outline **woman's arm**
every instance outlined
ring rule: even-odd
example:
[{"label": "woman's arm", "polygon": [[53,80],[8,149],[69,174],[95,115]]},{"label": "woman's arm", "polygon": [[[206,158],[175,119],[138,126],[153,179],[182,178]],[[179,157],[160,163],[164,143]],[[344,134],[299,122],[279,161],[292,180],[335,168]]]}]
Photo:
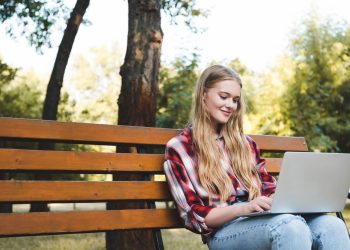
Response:
[{"label": "woman's arm", "polygon": [[249,213],[262,211],[270,209],[271,206],[272,198],[264,196],[260,196],[249,202],[245,203],[238,203],[230,206],[214,208],[211,210],[205,218],[205,222],[208,226],[213,228],[222,226],[225,223],[231,220]]}]

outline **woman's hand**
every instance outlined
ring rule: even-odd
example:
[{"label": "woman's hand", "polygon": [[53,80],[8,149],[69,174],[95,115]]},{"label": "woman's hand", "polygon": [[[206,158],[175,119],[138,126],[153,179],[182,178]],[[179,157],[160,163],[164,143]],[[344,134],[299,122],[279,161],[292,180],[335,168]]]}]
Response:
[{"label": "woman's hand", "polygon": [[248,214],[254,212],[260,212],[265,210],[269,210],[271,207],[272,201],[272,197],[260,196],[252,200],[245,205],[246,213]]}]

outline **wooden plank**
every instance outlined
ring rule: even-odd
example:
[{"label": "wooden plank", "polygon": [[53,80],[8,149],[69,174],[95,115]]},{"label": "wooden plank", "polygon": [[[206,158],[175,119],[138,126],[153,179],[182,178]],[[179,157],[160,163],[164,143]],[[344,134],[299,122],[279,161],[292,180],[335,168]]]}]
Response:
[{"label": "wooden plank", "polygon": [[131,181],[109,182],[105,181],[101,182],[77,181],[0,181],[0,202],[28,203],[35,201],[58,202],[97,201],[122,200],[172,200],[172,198],[166,182],[138,181]]},{"label": "wooden plank", "polygon": [[282,158],[266,158],[266,168],[268,172],[269,173],[273,175],[277,175],[279,174],[282,162]]},{"label": "wooden plank", "polygon": [[158,145],[164,145],[172,137],[179,133],[179,130],[158,128],[129,126],[122,126],[99,124],[63,122],[44,120],[9,118],[0,118],[0,138],[16,138],[33,140],[34,139],[48,140],[60,142],[90,143],[111,145],[120,143],[133,144]]},{"label": "wooden plank", "polygon": [[172,209],[136,209],[134,210],[119,210],[97,211],[81,211],[59,212],[46,212],[24,213],[0,214],[0,236],[33,235],[62,233],[94,232],[112,230],[135,229],[176,228],[183,227],[176,210]]},{"label": "wooden plank", "polygon": [[[0,138],[14,138],[34,140],[49,140],[57,142],[67,142],[84,143],[112,145],[120,143],[133,144],[158,145],[165,145],[167,141],[179,133],[181,130],[157,128],[125,126],[121,126],[97,124],[79,123],[24,119],[12,118],[0,118]],[[257,143],[262,150],[281,151],[308,151],[304,137],[288,137],[260,135],[250,135]]]},{"label": "wooden plank", "polygon": [[270,151],[308,151],[308,148],[304,137],[291,137],[281,136],[261,135],[250,135],[254,140],[260,148],[261,150]]},{"label": "wooden plank", "polygon": [[[164,154],[144,154],[122,153],[107,153],[85,152],[57,151],[24,150],[16,149],[0,149],[0,170],[13,171],[31,171],[35,170],[48,171],[70,171],[98,173],[109,173],[114,171],[125,172],[132,172],[157,173],[163,173]],[[276,175],[279,171],[282,159],[278,158],[266,158],[267,171]]]},{"label": "wooden plank", "polygon": [[8,170],[12,171],[21,170],[30,171],[28,170],[71,171],[98,173],[107,173],[115,171],[128,172],[134,171],[136,172],[159,173],[163,171],[164,154],[144,154],[122,153],[81,152],[63,151],[51,151],[31,150],[9,149],[0,149],[0,170]]}]

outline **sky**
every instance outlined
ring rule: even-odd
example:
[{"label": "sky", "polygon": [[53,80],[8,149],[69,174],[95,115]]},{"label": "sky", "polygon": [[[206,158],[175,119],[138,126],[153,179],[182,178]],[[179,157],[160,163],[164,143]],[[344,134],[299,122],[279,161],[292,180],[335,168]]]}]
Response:
[{"label": "sky", "polygon": [[[177,57],[188,56],[194,52],[200,55],[201,64],[205,65],[211,61],[227,61],[238,58],[250,69],[260,73],[272,66],[287,47],[291,33],[312,8],[316,8],[322,17],[331,17],[337,19],[343,18],[350,23],[350,0],[264,0],[247,0],[243,1],[233,0],[197,0],[201,8],[209,10],[208,18],[200,18],[194,21],[200,28],[205,28],[205,32],[194,34],[190,32],[188,28],[181,24],[177,25],[170,25],[169,19],[163,16],[162,21],[162,27],[164,34],[162,49],[162,59],[163,63],[169,63]],[[88,26],[80,26],[72,51],[70,60],[67,67],[72,67],[71,59],[81,53],[87,53],[89,48],[107,46],[116,43],[125,51],[127,39],[128,8],[126,0],[106,0],[102,1],[92,0],[85,16],[92,24]],[[62,37],[62,32],[55,33],[52,38],[53,48],[44,50],[43,55],[37,54],[34,48],[30,47],[24,38],[13,40],[5,34],[3,26],[0,25],[0,55],[7,64],[27,70],[32,69],[41,73],[49,73],[52,69],[60,41]],[[74,8],[75,0],[67,0],[68,6]]]}]

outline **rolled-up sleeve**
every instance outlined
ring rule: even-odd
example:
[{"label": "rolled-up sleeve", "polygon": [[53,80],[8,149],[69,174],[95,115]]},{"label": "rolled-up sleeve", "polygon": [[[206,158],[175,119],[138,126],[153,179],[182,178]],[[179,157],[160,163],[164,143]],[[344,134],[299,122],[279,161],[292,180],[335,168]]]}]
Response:
[{"label": "rolled-up sleeve", "polygon": [[254,156],[255,154],[256,167],[259,173],[261,179],[262,185],[261,194],[264,196],[268,196],[274,193],[276,188],[276,181],[274,177],[267,172],[266,167],[266,160],[260,156],[260,150],[258,146],[255,142],[251,137],[247,136],[247,138],[249,142],[252,149]]},{"label": "rolled-up sleeve", "polygon": [[183,219],[185,227],[193,232],[206,235],[211,233],[213,229],[208,227],[205,223],[205,218],[213,207],[205,205],[202,199],[196,190],[194,186],[197,183],[192,183],[190,171],[194,171],[194,166],[185,166],[185,164],[191,164],[190,155],[183,155],[187,152],[180,150],[178,150],[168,143],[166,150],[164,168],[170,190],[175,202],[181,218]]}]

